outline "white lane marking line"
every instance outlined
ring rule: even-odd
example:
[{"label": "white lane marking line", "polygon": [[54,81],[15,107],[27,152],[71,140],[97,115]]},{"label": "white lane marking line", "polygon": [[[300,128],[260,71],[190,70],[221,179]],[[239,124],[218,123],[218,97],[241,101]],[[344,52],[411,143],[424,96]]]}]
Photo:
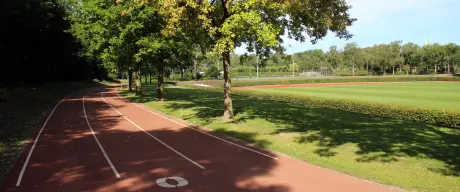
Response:
[{"label": "white lane marking line", "polygon": [[[279,158],[260,152],[243,146],[226,140],[208,133],[204,132],[200,130],[189,126],[181,123],[169,118],[157,113],[150,110],[136,103],[132,102],[129,103],[133,103],[136,106],[145,110],[153,114],[161,117],[175,123],[185,127],[196,131],[214,138],[230,144],[247,150],[254,152],[267,157],[272,158],[277,160]],[[118,97],[125,99],[118,94],[118,90],[116,90],[116,95],[117,93]]]},{"label": "white lane marking line", "polygon": [[29,161],[36,145],[41,134],[44,128],[58,106],[69,97],[74,94],[81,91],[81,90],[70,94],[59,101],[53,109],[45,121],[39,132],[36,137],[34,143],[31,148],[29,152],[25,162],[19,175],[18,178],[16,185],[16,186],[20,186],[21,181],[24,174]]},{"label": "white lane marking line", "polygon": [[151,137],[159,142],[185,159],[189,161],[202,169],[204,169],[206,168],[196,162],[187,157],[179,152],[162,141],[148,132],[132,121],[116,109],[110,104],[108,103],[104,97],[104,92],[102,92],[101,96],[105,103],[108,105],[121,116],[138,128],[144,132]]},{"label": "white lane marking line", "polygon": [[93,89],[92,91],[88,92],[83,98],[83,108],[84,116],[88,126],[90,129],[92,133],[92,134],[101,150],[108,163],[112,169],[114,173],[117,178],[120,178],[120,176],[118,172],[112,163],[110,159],[97,138],[95,133],[92,128],[87,117],[85,105],[85,99],[87,95],[94,91]]}]

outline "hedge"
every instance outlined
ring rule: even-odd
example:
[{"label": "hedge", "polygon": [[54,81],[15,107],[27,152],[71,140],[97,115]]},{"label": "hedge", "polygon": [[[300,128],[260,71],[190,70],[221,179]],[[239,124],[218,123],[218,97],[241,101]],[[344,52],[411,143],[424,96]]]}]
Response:
[{"label": "hedge", "polygon": [[[435,109],[402,105],[373,103],[369,102],[350,99],[332,99],[301,95],[294,95],[279,93],[270,93],[245,90],[232,90],[232,94],[235,95],[245,96],[251,98],[279,101],[305,105],[314,108],[321,108],[334,109],[380,117],[392,118],[439,125],[450,127],[460,127],[460,111],[441,109]],[[197,87],[195,86],[188,86],[195,88],[210,91],[224,92],[221,88]]]},{"label": "hedge", "polygon": [[379,76],[373,76],[371,77],[352,77],[324,78],[294,79],[272,80],[250,81],[236,81],[231,85],[234,87],[254,86],[263,85],[269,85],[290,84],[297,84],[320,83],[331,83],[354,82],[397,82],[420,81],[460,81],[460,77],[452,76]]}]

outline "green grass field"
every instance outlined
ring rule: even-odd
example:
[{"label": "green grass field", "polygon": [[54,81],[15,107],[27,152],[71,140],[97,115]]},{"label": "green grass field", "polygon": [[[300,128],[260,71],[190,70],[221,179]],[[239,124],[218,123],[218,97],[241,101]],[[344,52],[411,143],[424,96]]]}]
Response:
[{"label": "green grass field", "polygon": [[460,83],[454,82],[407,82],[403,83],[373,84],[349,85],[314,87],[304,87],[268,89],[256,89],[257,91],[268,92],[274,92],[290,94],[302,94],[319,97],[345,99],[351,99],[390,104],[397,104],[417,106],[431,108],[443,108],[447,109],[460,110]]},{"label": "green grass field", "polygon": [[166,102],[155,102],[155,86],[146,84],[143,88],[144,94],[138,97],[123,90],[122,94],[132,100],[146,105],[169,115],[184,119],[194,124],[253,143],[265,148],[285,153],[306,162],[362,178],[370,179],[383,184],[394,185],[410,190],[425,191],[460,191],[460,130],[421,123],[386,118],[382,118],[330,109],[310,108],[302,105],[237,96],[233,97],[233,104],[236,120],[232,122],[223,122],[221,118],[223,111],[222,93],[181,87],[166,86]]}]

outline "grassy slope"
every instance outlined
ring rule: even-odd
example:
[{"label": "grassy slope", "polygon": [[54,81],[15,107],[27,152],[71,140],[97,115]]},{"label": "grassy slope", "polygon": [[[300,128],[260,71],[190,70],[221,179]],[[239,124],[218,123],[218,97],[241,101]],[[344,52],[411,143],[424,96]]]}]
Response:
[{"label": "grassy slope", "polygon": [[415,189],[421,191],[460,191],[460,130],[452,129],[405,121],[380,118],[328,109],[314,109],[280,102],[249,99],[245,97],[234,96],[234,107],[237,120],[231,123],[223,123],[220,118],[223,112],[222,94],[218,93],[179,87],[167,87],[167,101],[162,103],[154,102],[154,86],[145,86],[145,97],[138,98],[131,94],[124,92],[131,99],[168,114],[185,119],[192,123],[206,127],[259,145],[263,147],[282,152],[313,164],[386,184],[397,185],[407,189]]},{"label": "grassy slope", "polygon": [[460,110],[460,83],[452,82],[411,82],[409,83],[374,84],[372,85],[350,85],[338,86],[316,87],[302,87],[292,88],[270,89],[257,89],[257,91],[268,92],[274,92],[290,94],[305,94],[305,95],[331,98],[350,99],[354,99],[391,104],[402,104],[409,105],[432,108],[442,108]]},{"label": "grassy slope", "polygon": [[49,83],[42,85],[30,86],[25,86],[11,90],[1,92],[2,101],[0,103],[0,183],[12,167],[25,146],[25,141],[33,136],[42,125],[47,116],[58,101],[72,92],[88,87],[97,85],[96,83],[90,82],[74,82],[70,83]]}]

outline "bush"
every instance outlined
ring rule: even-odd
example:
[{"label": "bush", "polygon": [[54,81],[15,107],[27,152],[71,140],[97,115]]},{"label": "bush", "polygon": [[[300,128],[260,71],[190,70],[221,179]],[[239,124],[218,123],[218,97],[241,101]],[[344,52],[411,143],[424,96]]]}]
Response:
[{"label": "bush", "polygon": [[[443,109],[434,109],[401,105],[373,103],[369,102],[349,99],[335,99],[323,98],[301,95],[293,95],[278,93],[273,93],[259,92],[247,90],[232,90],[233,94],[236,95],[246,96],[252,98],[294,103],[308,106],[314,108],[320,108],[335,109],[374,116],[391,118],[400,119],[439,125],[450,127],[460,127],[460,112],[458,111]],[[222,92],[222,88],[216,88],[196,87],[196,88],[205,90]]]},{"label": "bush", "polygon": [[406,71],[398,71],[394,73],[396,74],[394,75],[408,75]]},{"label": "bush", "polygon": [[238,81],[234,82],[232,86],[235,87],[251,86],[266,85],[292,84],[297,84],[320,83],[331,83],[354,82],[397,82],[420,81],[460,81],[460,77],[448,76],[381,76],[379,77],[351,77],[339,78],[317,79],[313,78],[307,79],[292,79],[274,80],[252,81]]},{"label": "bush", "polygon": [[209,68],[208,68],[204,75],[206,77],[204,78],[211,79],[219,79],[220,75],[220,73],[218,69],[216,68],[218,67],[213,66]]}]

